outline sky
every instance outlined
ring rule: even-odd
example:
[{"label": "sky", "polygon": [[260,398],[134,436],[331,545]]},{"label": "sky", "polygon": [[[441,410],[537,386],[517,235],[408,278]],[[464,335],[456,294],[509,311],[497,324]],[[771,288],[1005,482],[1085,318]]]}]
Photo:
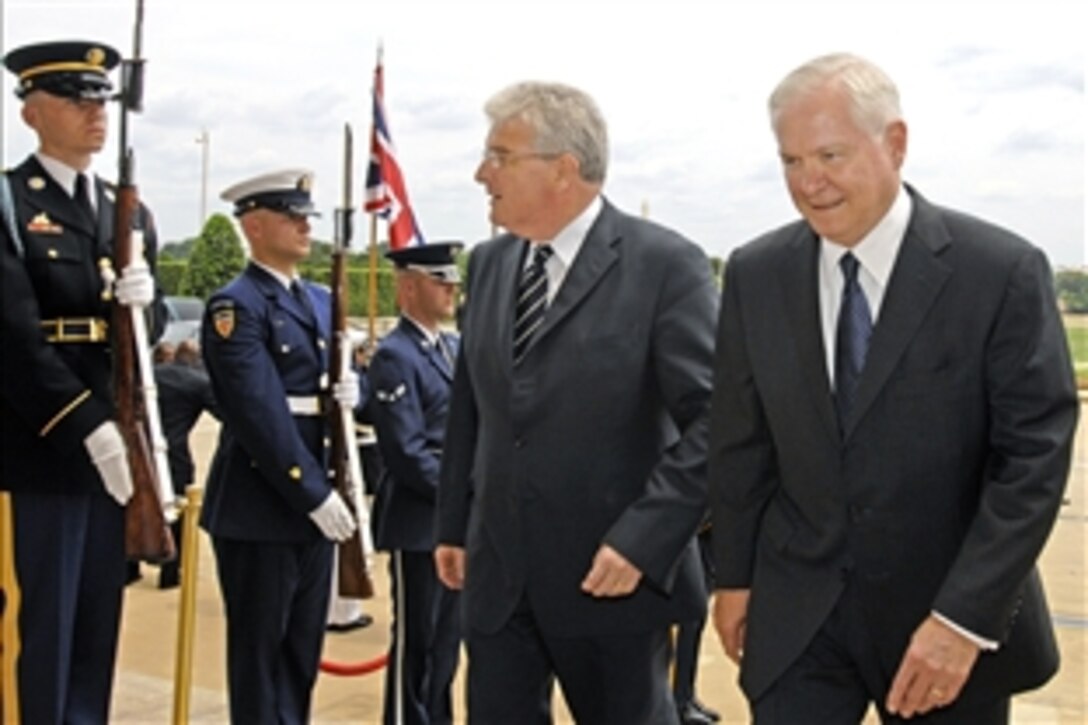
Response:
[{"label": "sky", "polygon": [[[1010,228],[1044,249],[1055,267],[1088,265],[1085,195],[1086,119],[1084,26],[1078,2],[933,2],[926,0],[787,2],[697,2],[689,0],[442,2],[415,0],[146,0],[143,54],[147,61],[143,114],[130,116],[130,143],[136,151],[139,192],[155,213],[162,242],[196,236],[202,211],[230,213],[218,192],[235,182],[266,171],[298,167],[315,170],[315,202],[326,214],[313,225],[315,238],[332,238],[332,210],[341,205],[342,127],[351,124],[355,137],[353,205],[361,205],[370,123],[370,93],[378,47],[384,48],[386,114],[414,210],[427,240],[461,239],[470,245],[490,235],[485,194],[472,179],[488,130],[482,104],[504,86],[526,79],[560,81],[583,88],[596,99],[609,125],[611,159],[604,194],[618,206],[676,228],[716,257],[797,216],[787,196],[766,111],[766,97],[781,77],[811,57],[834,51],[851,51],[875,61],[898,83],[910,137],[903,177],[931,201],[975,214]],[[93,39],[132,54],[135,0],[3,0],[3,49],[54,39]],[[35,147],[35,139],[21,122],[12,74],[3,73],[3,164],[16,165]],[[103,177],[116,178],[115,133],[93,167]],[[366,246],[369,224],[359,213],[353,249]],[[205,129],[210,143],[197,142]]]}]

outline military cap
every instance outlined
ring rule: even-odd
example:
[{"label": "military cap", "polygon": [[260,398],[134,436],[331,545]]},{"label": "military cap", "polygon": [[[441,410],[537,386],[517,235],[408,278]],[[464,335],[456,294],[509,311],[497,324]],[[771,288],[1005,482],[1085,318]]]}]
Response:
[{"label": "military cap", "polygon": [[311,192],[313,172],[302,169],[287,169],[257,176],[232,185],[221,193],[221,199],[234,203],[234,216],[240,217],[247,212],[255,209],[262,208],[294,216],[319,216],[312,203]]},{"label": "military cap", "polygon": [[17,48],[4,55],[4,66],[17,76],[18,82],[15,92],[19,99],[36,90],[43,90],[53,95],[68,98],[92,100],[105,100],[109,98],[112,87],[107,74],[119,63],[120,55],[116,50],[104,44],[85,41],[63,41],[33,44]]},{"label": "military cap", "polygon": [[388,251],[385,256],[389,259],[400,269],[410,269],[424,273],[441,282],[455,284],[461,282],[459,270],[455,262],[455,255],[464,247],[463,243],[456,241],[444,241],[419,245],[414,245]]}]

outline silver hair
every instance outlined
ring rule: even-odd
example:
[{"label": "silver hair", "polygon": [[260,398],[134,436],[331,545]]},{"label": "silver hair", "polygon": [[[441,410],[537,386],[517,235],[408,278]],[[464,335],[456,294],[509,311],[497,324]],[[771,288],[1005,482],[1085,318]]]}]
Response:
[{"label": "silver hair", "polygon": [[819,57],[809,61],[792,71],[779,83],[770,96],[768,104],[772,126],[776,125],[780,114],[786,105],[799,98],[836,82],[846,92],[854,118],[862,128],[874,134],[882,133],[889,123],[902,119],[899,94],[895,84],[886,73],[870,61],[855,55],[844,53],[836,53]]},{"label": "silver hair", "polygon": [[493,126],[516,118],[528,124],[535,131],[534,150],[543,153],[571,153],[579,162],[581,179],[591,183],[604,183],[608,161],[608,143],[606,123],[596,104],[588,94],[576,88],[558,83],[527,81],[509,86],[491,97],[485,105],[484,110]]}]

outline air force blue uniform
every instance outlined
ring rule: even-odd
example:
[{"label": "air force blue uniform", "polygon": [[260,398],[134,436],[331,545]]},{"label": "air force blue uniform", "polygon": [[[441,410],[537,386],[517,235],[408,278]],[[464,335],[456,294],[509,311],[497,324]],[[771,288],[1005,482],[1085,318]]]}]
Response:
[{"label": "air force blue uniform", "polygon": [[327,289],[302,281],[303,297],[296,297],[267,270],[251,262],[244,272],[210,298],[202,331],[203,354],[222,413],[223,426],[209,476],[201,523],[213,538],[228,623],[228,663],[232,720],[236,722],[299,722],[308,719],[311,691],[316,677],[328,605],[333,547],[308,516],[330,493],[325,450],[326,418],[318,401],[325,399],[331,300]]},{"label": "air force blue uniform", "polygon": [[450,685],[456,668],[460,636],[457,613],[458,597],[438,581],[432,555],[435,544],[435,508],[440,461],[458,336],[440,332],[437,342],[432,342],[413,321],[402,317],[397,327],[384,338],[368,369],[372,394],[370,403],[385,470],[375,497],[373,520],[376,549],[391,551],[390,566],[394,612],[394,628],[386,676],[384,723],[425,724],[451,722]]}]

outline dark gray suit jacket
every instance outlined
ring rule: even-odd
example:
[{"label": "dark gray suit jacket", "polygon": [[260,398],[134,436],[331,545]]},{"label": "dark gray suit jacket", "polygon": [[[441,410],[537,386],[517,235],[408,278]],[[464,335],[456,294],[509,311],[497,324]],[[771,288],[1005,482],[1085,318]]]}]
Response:
[{"label": "dark gray suit jacket", "polygon": [[799,222],[770,233],[736,251],[727,266],[715,377],[710,463],[717,587],[752,589],[740,684],[751,699],[759,696],[804,649],[841,595],[846,570],[866,603],[867,625],[878,641],[884,678],[890,684],[913,631],[932,610],[1001,645],[999,652],[982,654],[960,698],[966,701],[1041,685],[1057,668],[1057,651],[1035,564],[1057,514],[1068,471],[1077,404],[1071,364],[1047,262],[1041,252],[1010,233],[979,220],[932,205],[911,189],[914,211],[886,291],[853,408],[842,437],[837,427],[819,320],[817,264],[819,241],[807,224]]},{"label": "dark gray suit jacket", "polygon": [[[707,602],[693,536],[705,509],[705,454],[717,296],[705,253],[674,232],[620,212],[606,202],[524,358],[516,367],[512,360],[513,309],[526,244],[509,234],[476,246],[469,261],[461,350],[454,379],[439,491],[439,542],[467,547],[467,568],[463,604],[468,626],[492,633],[502,626],[524,594],[542,631],[555,635],[645,632],[672,621],[697,618]],[[645,576],[634,594],[620,599],[595,599],[579,589],[600,544],[610,544],[642,570]]]}]

